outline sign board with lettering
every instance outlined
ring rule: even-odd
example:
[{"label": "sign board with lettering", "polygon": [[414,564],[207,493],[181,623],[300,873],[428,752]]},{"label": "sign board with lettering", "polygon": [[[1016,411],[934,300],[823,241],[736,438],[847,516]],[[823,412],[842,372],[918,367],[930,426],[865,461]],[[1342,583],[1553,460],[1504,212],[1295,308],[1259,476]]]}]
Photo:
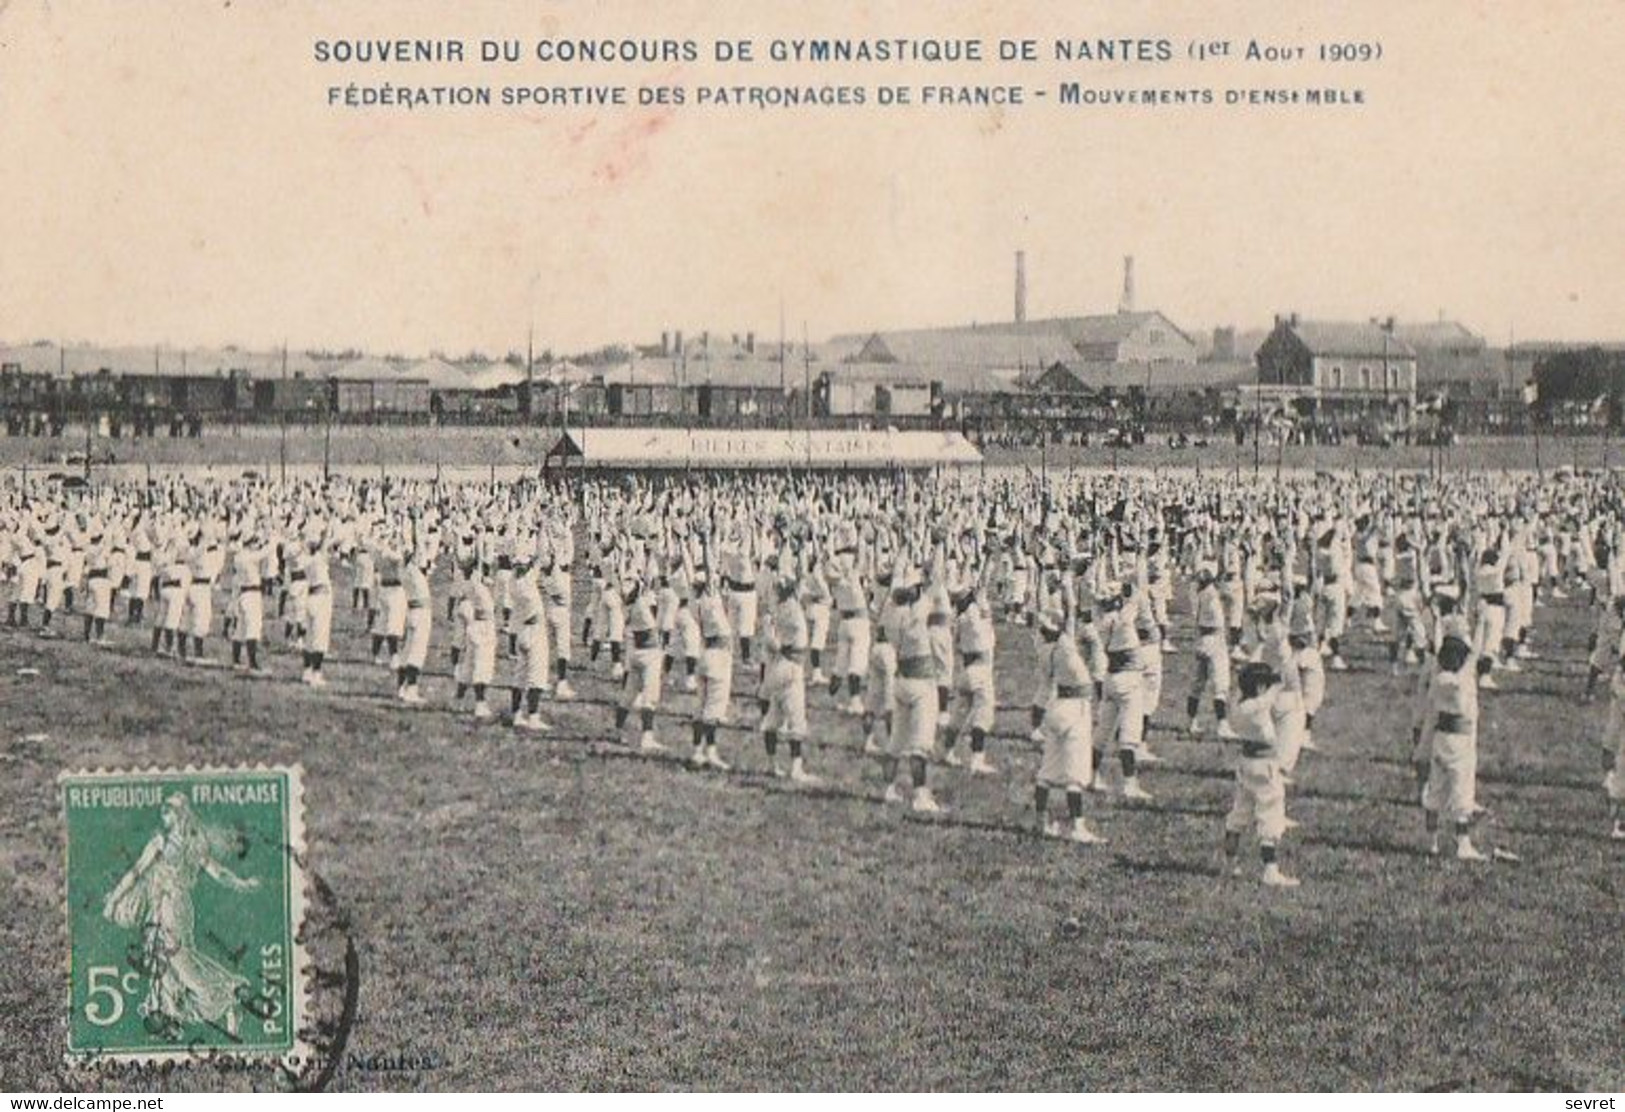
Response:
[{"label": "sign board with lettering", "polygon": [[547,455],[577,457],[586,466],[659,469],[678,468],[712,469],[767,468],[881,469],[894,467],[915,468],[980,463],[982,453],[960,433],[936,431],[751,430],[594,428],[572,430],[562,436]]}]

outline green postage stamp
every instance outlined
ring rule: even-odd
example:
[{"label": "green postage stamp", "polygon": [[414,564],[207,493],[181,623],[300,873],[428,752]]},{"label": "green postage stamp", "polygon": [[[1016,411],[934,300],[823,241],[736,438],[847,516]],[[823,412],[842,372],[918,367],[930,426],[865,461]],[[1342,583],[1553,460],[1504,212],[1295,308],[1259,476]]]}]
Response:
[{"label": "green postage stamp", "polygon": [[181,1059],[282,1058],[297,1053],[305,990],[300,931],[304,903],[302,791],[298,766],[66,773],[59,778],[65,815],[69,978],[68,1052],[72,1058],[156,1061]]}]

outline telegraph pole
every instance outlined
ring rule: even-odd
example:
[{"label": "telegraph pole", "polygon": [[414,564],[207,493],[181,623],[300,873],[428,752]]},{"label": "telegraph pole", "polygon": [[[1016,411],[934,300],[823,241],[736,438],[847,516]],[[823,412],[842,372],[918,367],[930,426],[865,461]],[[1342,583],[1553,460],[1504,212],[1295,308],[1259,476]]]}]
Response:
[{"label": "telegraph pole", "polygon": [[288,394],[287,390],[288,374],[288,357],[287,340],[283,344],[281,364],[282,396],[278,409],[280,431],[279,444],[279,483],[286,486],[287,448],[287,416]]},{"label": "telegraph pole", "polygon": [[1261,462],[1262,406],[1262,375],[1256,393],[1255,414],[1254,451],[1254,479],[1258,479]]},{"label": "telegraph pole", "polygon": [[803,324],[804,397],[805,424],[807,436],[806,444],[807,448],[809,471],[812,465],[812,420],[813,412],[811,386],[811,365],[812,361],[807,323],[804,319]]}]

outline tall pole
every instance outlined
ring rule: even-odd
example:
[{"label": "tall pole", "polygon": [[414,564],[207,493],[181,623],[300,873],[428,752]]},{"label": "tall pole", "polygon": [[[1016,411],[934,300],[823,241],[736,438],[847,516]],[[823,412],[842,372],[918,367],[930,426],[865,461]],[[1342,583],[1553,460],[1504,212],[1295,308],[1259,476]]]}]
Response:
[{"label": "tall pole", "polygon": [[287,343],[285,339],[282,351],[281,372],[283,395],[278,406],[280,432],[279,443],[279,483],[286,486],[287,446],[287,414],[288,396],[287,388],[288,376],[288,358]]},{"label": "tall pole", "polygon": [[87,400],[85,415],[84,471],[84,478],[88,484],[91,474],[92,432],[92,414]]},{"label": "tall pole", "polygon": [[811,356],[807,325],[804,319],[803,324],[804,399],[807,457],[809,472],[812,467],[812,404],[811,381]]},{"label": "tall pole", "polygon": [[804,404],[806,424],[810,432],[813,413],[811,385],[811,367],[812,361],[807,323],[804,319],[803,326],[804,396]]},{"label": "tall pole", "polygon": [[1543,480],[1543,473],[1540,452],[1540,435],[1539,414],[1533,405],[1526,403],[1526,411],[1533,430],[1534,440],[1534,458],[1537,470],[1537,477]]},{"label": "tall pole", "polygon": [[1260,380],[1256,394],[1254,442],[1254,478],[1257,479],[1259,474],[1261,461],[1260,455],[1261,451],[1262,416],[1262,380]]},{"label": "tall pole", "polygon": [[1154,361],[1148,359],[1146,365],[1146,380],[1142,401],[1141,424],[1146,441],[1150,439],[1149,421],[1151,410],[1151,395]]},{"label": "tall pole", "polygon": [[784,302],[781,294],[779,305],[779,342],[778,346],[780,387],[785,420],[787,429],[793,426],[793,412],[789,404],[786,368],[786,332]]}]

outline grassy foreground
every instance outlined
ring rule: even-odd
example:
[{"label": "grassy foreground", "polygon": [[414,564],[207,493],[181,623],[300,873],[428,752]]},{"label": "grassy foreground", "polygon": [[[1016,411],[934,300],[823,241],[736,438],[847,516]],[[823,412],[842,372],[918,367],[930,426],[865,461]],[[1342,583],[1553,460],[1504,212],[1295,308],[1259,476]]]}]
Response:
[{"label": "grassy foreground", "polygon": [[[1221,877],[1216,844],[1230,789],[1220,747],[1173,734],[1193,657],[1174,655],[1154,745],[1168,760],[1145,776],[1154,805],[1090,796],[1091,813],[1110,844],[1085,850],[1024,834],[1035,753],[1023,737],[1033,648],[1028,631],[1001,626],[999,778],[932,772],[950,815],[926,824],[881,805],[875,769],[857,753],[857,727],[815,694],[813,764],[828,786],[801,791],[767,778],[755,736],[738,729],[723,740],[735,773],[690,773],[674,760],[635,758],[610,738],[609,685],[602,663],[577,685],[585,701],[549,713],[555,732],[539,739],[451,715],[440,623],[426,711],[397,709],[341,591],[331,689],[321,694],[297,686],[298,659],[274,653],[267,682],[147,658],[144,634],[120,629],[113,651],[0,630],[0,945],[0,1089],[96,1088],[98,1077],[62,1067],[64,937],[61,820],[53,779],[63,768],[299,761],[305,767],[310,859],[351,918],[362,969],[354,1054],[431,1056],[435,1068],[397,1073],[341,1067],[334,1088],[1424,1089],[1625,1086],[1621,893],[1625,851],[1607,841],[1597,736],[1603,708],[1580,705],[1582,610],[1571,603],[1537,614],[1539,660],[1485,700],[1480,796],[1496,813],[1483,841],[1522,853],[1523,864],[1470,866],[1427,858],[1402,749],[1404,705],[1369,639],[1353,638],[1353,673],[1337,675],[1289,809],[1302,824],[1284,849],[1304,888],[1283,894]],[[155,1087],[243,1087],[265,1080],[197,1071],[156,1082]],[[657,728],[682,753],[683,723],[666,716]]]}]

